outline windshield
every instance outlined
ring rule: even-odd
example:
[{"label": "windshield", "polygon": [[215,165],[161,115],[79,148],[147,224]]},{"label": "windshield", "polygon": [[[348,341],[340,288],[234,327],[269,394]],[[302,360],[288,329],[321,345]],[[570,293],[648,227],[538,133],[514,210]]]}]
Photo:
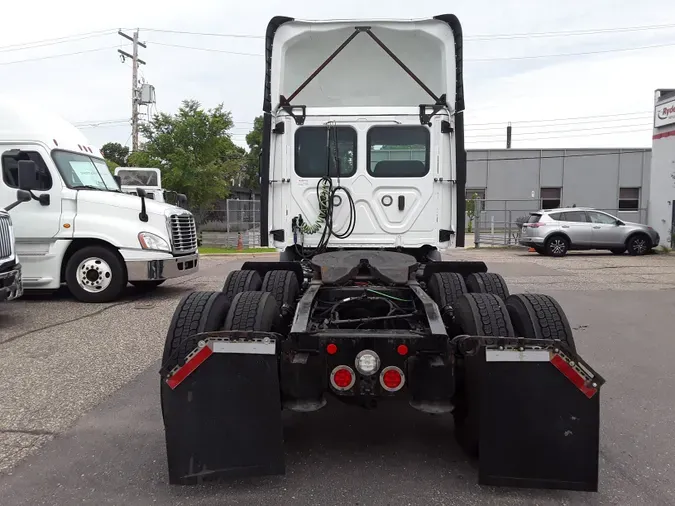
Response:
[{"label": "windshield", "polygon": [[125,186],[159,186],[157,175],[156,171],[132,169],[126,169],[122,170],[118,169],[117,174],[121,180],[121,184]]},{"label": "windshield", "polygon": [[52,155],[53,159],[67,186],[71,188],[87,188],[103,190],[119,191],[119,187],[110,172],[104,160],[87,155],[63,151],[54,151]]}]

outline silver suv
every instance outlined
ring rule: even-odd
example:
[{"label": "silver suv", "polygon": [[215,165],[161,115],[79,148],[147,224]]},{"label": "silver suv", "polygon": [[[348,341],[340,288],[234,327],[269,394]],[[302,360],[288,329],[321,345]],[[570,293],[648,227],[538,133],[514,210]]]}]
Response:
[{"label": "silver suv", "polygon": [[647,225],[625,222],[607,213],[590,208],[580,208],[576,207],[539,211],[530,215],[528,221],[523,224],[519,241],[521,245],[533,248],[541,255],[564,256],[570,250],[606,249],[615,254],[622,254],[627,251],[632,255],[644,255],[659,244],[659,234]]}]

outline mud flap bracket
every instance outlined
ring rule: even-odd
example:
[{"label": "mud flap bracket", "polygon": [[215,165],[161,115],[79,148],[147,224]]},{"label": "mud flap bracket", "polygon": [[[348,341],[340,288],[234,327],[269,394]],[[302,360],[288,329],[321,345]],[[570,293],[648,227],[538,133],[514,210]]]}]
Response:
[{"label": "mud flap bracket", "polygon": [[254,476],[280,474],[285,472],[277,350],[278,341],[272,333],[213,332],[204,334],[197,349],[190,353],[182,366],[178,366],[170,372],[162,371],[161,394],[170,484],[194,485],[209,478]]}]

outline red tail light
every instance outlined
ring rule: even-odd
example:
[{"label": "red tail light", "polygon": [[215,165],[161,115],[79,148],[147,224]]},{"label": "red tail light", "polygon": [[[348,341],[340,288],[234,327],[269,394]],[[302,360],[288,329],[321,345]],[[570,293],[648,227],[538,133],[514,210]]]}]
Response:
[{"label": "red tail light", "polygon": [[532,228],[538,228],[542,226],[545,226],[545,223],[539,222],[535,223],[531,223],[526,226],[528,226]]},{"label": "red tail light", "polygon": [[350,390],[348,389],[352,388],[355,382],[355,375],[353,370],[347,366],[341,365],[334,368],[331,374],[330,378],[331,384],[336,390],[343,391]]},{"label": "red tail light", "polygon": [[394,392],[400,390],[403,386],[405,382],[405,377],[401,369],[395,366],[388,366],[383,369],[380,375],[380,382],[382,387],[386,390],[390,392]]},{"label": "red tail light", "polygon": [[331,355],[334,355],[338,350],[337,345],[336,345],[333,343],[329,343],[326,348],[326,352]]}]

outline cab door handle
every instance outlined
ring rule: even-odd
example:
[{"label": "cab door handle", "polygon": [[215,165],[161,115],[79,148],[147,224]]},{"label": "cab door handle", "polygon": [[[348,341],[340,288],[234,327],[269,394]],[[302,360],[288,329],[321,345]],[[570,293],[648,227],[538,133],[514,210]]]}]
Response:
[{"label": "cab door handle", "polygon": [[405,207],[405,198],[403,195],[399,195],[401,196],[398,196],[398,209],[401,211],[403,211]]}]

